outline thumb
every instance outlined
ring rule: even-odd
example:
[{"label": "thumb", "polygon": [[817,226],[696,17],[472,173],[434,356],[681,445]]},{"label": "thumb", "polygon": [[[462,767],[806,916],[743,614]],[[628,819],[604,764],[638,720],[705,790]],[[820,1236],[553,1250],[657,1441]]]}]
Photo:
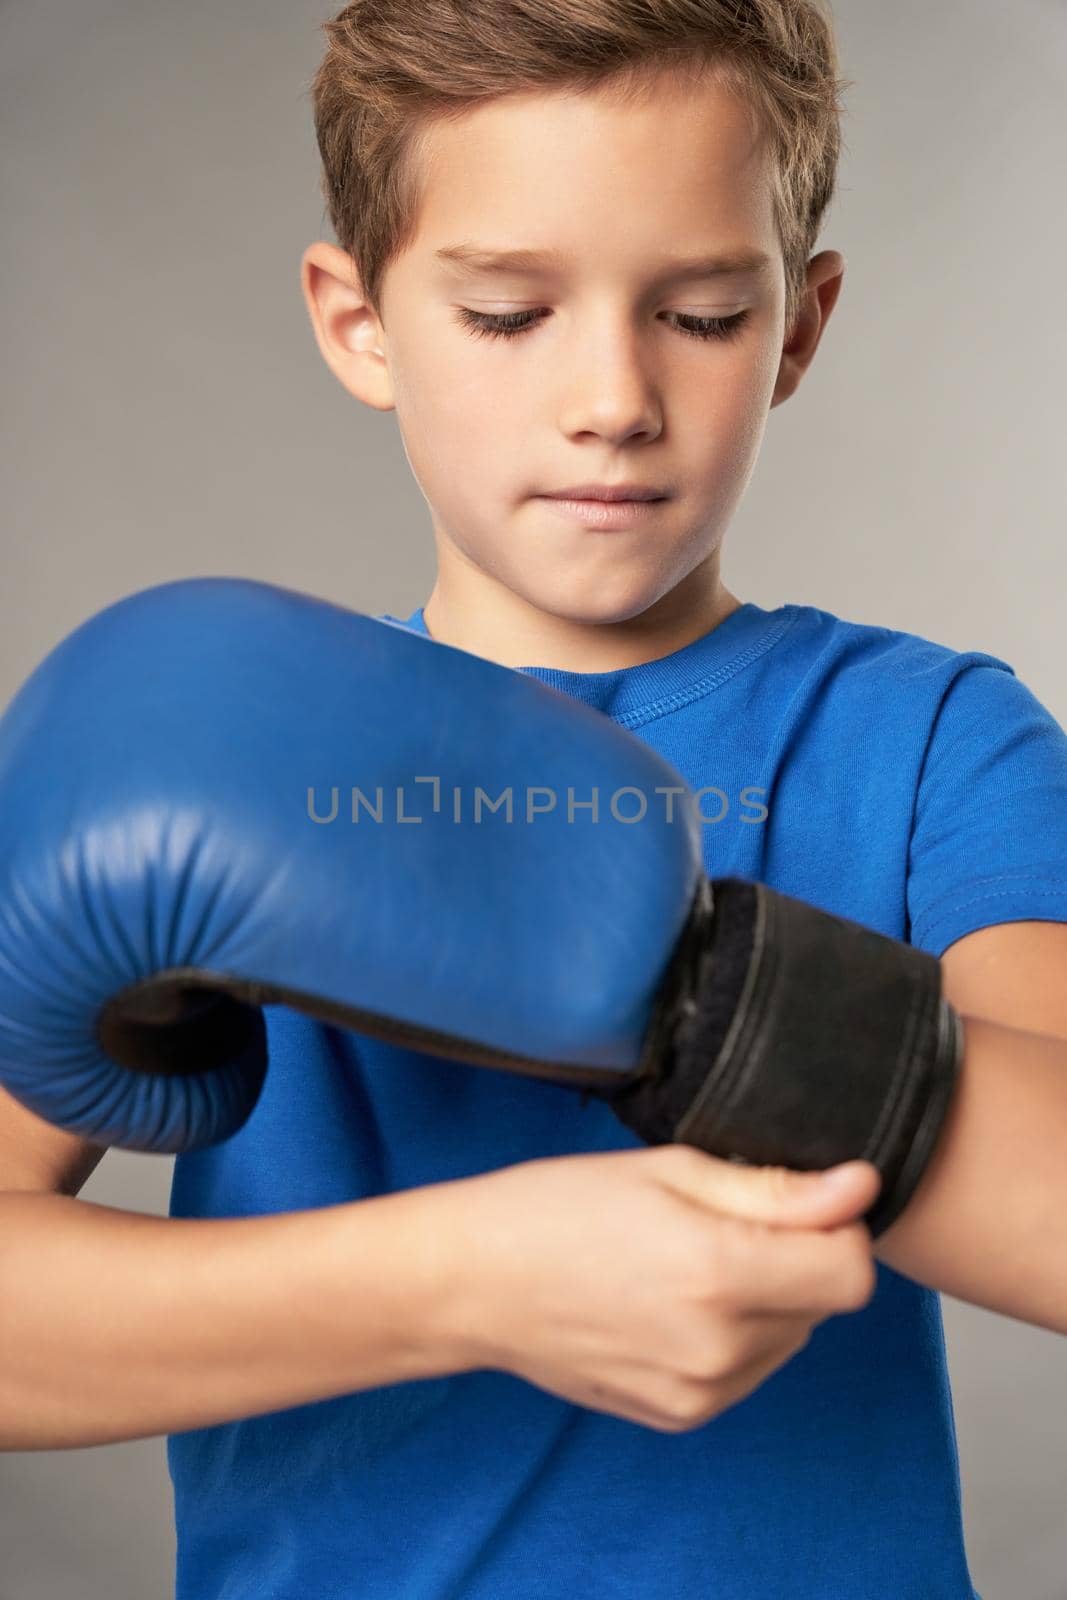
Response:
[{"label": "thumb", "polygon": [[882,1187],[881,1173],[870,1161],[856,1159],[821,1171],[795,1172],[788,1169],[778,1169],[785,1176],[785,1210],[801,1222],[834,1223],[861,1216],[873,1205]]},{"label": "thumb", "polygon": [[825,1170],[803,1171],[781,1166],[763,1166],[715,1157],[700,1151],[707,1165],[702,1182],[697,1182],[689,1192],[712,1207],[740,1219],[772,1224],[811,1227],[840,1225],[863,1215],[874,1203],[881,1187],[881,1176],[876,1166],[865,1160],[850,1160]]}]

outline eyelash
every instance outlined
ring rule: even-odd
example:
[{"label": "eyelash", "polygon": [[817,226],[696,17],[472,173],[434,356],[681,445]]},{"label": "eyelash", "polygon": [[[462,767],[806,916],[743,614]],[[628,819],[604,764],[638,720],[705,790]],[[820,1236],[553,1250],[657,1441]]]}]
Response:
[{"label": "eyelash", "polygon": [[[491,314],[478,312],[466,307],[457,307],[457,320],[476,337],[497,337],[512,338],[524,332],[536,322],[543,320],[538,311],[525,311],[506,314]],[[729,317],[697,317],[679,313],[669,313],[680,324],[680,331],[692,337],[704,340],[729,340],[738,334],[749,318],[750,312],[746,309]]]}]

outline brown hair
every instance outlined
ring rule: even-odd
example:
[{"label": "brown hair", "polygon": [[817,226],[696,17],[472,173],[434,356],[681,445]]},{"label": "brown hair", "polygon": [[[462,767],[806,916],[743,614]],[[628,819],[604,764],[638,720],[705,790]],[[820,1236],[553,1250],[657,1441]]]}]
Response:
[{"label": "brown hair", "polygon": [[792,326],[806,284],[806,267],[834,189],[841,142],[839,94],[851,83],[840,75],[828,0],[354,0],[323,25],[328,47],[311,85],[316,135],[323,165],[322,192],[339,244],[352,258],[367,299],[379,317],[385,267],[411,242],[417,226],[421,145],[433,121],[461,116],[476,103],[514,91],[610,88],[633,98],[654,87],[656,69],[713,74],[744,99],[771,146],[775,217],[785,266],[787,328]]}]

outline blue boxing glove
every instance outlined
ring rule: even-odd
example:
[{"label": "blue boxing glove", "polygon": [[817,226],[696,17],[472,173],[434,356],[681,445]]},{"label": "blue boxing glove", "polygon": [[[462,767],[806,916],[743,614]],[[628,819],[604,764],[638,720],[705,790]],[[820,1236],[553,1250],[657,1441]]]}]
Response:
[{"label": "blue boxing glove", "polygon": [[707,880],[702,867],[699,818],[682,778],[648,746],[598,712],[508,668],[310,596],[246,580],[206,578],[169,583],[126,598],[83,623],[40,664],[0,718],[0,1083],[38,1115],[100,1144],[163,1152],[191,1150],[229,1137],[253,1111],[267,1066],[262,1005],[276,1003],[431,1054],[546,1079],[601,1097],[646,1142],[680,1140],[733,1159],[811,1169],[860,1156],[878,1166],[883,1186],[867,1221],[876,1236],[905,1208],[936,1145],[958,1073],[960,1021],[941,993],[939,962],[925,953],[744,879]]}]

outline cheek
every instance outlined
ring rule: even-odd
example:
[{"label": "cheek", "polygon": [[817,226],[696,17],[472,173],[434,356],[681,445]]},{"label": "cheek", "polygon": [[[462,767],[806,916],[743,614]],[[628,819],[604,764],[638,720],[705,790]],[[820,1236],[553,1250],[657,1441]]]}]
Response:
[{"label": "cheek", "polygon": [[680,401],[677,434],[681,456],[690,462],[711,495],[708,509],[719,515],[729,511],[748,482],[758,457],[765,430],[776,369],[749,358],[718,367],[712,382],[705,374],[697,392]]},{"label": "cheek", "polygon": [[408,359],[396,359],[393,374],[396,417],[409,460],[422,488],[447,488],[447,480],[456,478],[455,467],[469,467],[492,443],[491,431],[494,427],[498,437],[501,427],[500,408],[487,393],[487,385],[475,382],[474,374],[438,347],[424,345]]},{"label": "cheek", "polygon": [[454,527],[469,525],[497,495],[514,454],[516,437],[523,432],[486,393],[484,384],[467,392],[462,387],[426,383],[420,397],[413,393],[403,413],[398,403],[397,414],[409,465],[426,499]]},{"label": "cheek", "polygon": [[714,383],[706,387],[700,408],[700,414],[706,426],[709,441],[728,451],[740,451],[743,455],[750,445],[758,445],[764,430],[778,369],[777,355],[766,345],[755,351],[737,352],[734,359],[723,364],[716,374]]},{"label": "cheek", "polygon": [[477,382],[471,375],[461,373],[439,387],[424,411],[425,447],[438,465],[443,498],[458,504],[469,499],[472,491],[483,496],[497,487],[507,490],[517,462],[523,455],[522,439],[529,437],[529,396],[510,377],[491,384],[483,370]]}]

